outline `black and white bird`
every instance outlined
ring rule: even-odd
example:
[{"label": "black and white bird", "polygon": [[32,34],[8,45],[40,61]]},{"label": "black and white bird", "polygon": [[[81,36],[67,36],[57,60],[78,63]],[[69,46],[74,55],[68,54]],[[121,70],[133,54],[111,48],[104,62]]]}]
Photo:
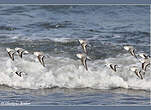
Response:
[{"label": "black and white bird", "polygon": [[8,54],[12,61],[14,61],[14,57],[15,51],[14,49],[6,48],[6,50]]},{"label": "black and white bird", "polygon": [[28,74],[20,71],[17,71],[14,73],[20,77],[22,77],[23,74],[26,75]]},{"label": "black and white bird", "polygon": [[43,53],[41,52],[34,52],[34,55],[37,56],[37,57],[39,61],[43,66],[44,67],[45,67],[44,58],[45,57]]},{"label": "black and white bird", "polygon": [[142,64],[142,68],[145,72],[147,69],[147,68],[150,64],[150,59],[149,58],[147,59],[139,59],[139,60]]},{"label": "black and white bird", "polygon": [[141,73],[144,72],[140,70],[135,66],[131,67],[130,70],[134,72],[137,76],[138,77],[141,79],[143,79],[143,77]]},{"label": "black and white bird", "polygon": [[22,59],[23,55],[24,54],[28,54],[29,52],[22,48],[20,48],[16,47],[15,49],[18,54]]},{"label": "black and white bird", "polygon": [[141,58],[146,59],[150,58],[150,56],[145,53],[140,53],[138,54]]},{"label": "black and white bird", "polygon": [[79,40],[79,41],[84,52],[85,53],[87,54],[87,41],[83,40]]},{"label": "black and white bird", "polygon": [[114,64],[108,64],[110,63],[104,65],[107,66],[109,68],[111,68],[115,73],[117,70],[118,65]]},{"label": "black and white bird", "polygon": [[16,71],[15,73],[19,76],[21,77],[22,76],[22,72],[20,72]]},{"label": "black and white bird", "polygon": [[88,71],[87,63],[87,59],[91,59],[84,53],[80,53],[75,55],[80,59],[81,59],[81,62],[85,69]]},{"label": "black and white bird", "polygon": [[124,46],[124,49],[128,51],[130,54],[136,58],[137,58],[136,54],[135,53],[136,49],[132,46]]}]

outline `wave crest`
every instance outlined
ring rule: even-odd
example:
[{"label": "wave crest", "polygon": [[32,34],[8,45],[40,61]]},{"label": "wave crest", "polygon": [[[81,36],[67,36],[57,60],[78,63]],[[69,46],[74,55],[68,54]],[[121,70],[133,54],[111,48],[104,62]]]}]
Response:
[{"label": "wave crest", "polygon": [[[141,67],[140,63],[135,59],[127,54],[122,55],[124,56],[118,56],[114,58],[107,58],[104,60],[100,60],[88,61],[88,67],[89,71],[85,71],[79,60],[72,59],[70,58],[48,56],[50,57],[45,59],[46,64],[46,68],[42,67],[42,65],[38,62],[37,58],[31,55],[26,56],[22,59],[21,59],[17,56],[15,56],[16,59],[13,63],[6,55],[2,57],[0,57],[1,62],[0,63],[1,67],[0,68],[1,72],[0,73],[1,77],[0,78],[0,85],[4,85],[15,88],[19,89],[26,88],[30,89],[51,88],[55,87],[66,88],[83,88],[104,89],[122,88],[131,89],[140,89],[149,91],[151,88],[151,81],[150,72],[149,74],[150,69],[148,69],[145,75],[143,80],[137,78],[137,77],[134,72],[129,71],[129,66],[137,65],[137,66]],[[106,62],[107,63],[110,63],[108,62],[118,64],[122,67],[118,69],[116,73],[114,72],[110,69],[104,66]],[[16,71],[20,71],[24,72],[23,77],[18,77],[14,72]]]}]

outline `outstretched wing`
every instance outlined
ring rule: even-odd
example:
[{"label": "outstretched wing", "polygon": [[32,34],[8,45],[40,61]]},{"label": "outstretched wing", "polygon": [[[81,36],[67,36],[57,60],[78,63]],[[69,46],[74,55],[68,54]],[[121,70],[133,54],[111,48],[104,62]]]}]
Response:
[{"label": "outstretched wing", "polygon": [[138,75],[136,76],[140,78],[140,76],[139,76],[137,71],[135,71],[135,74]]},{"label": "outstretched wing", "polygon": [[13,60],[11,61],[14,61],[14,53],[8,52],[9,57]]},{"label": "outstretched wing", "polygon": [[116,73],[117,69],[117,65],[114,65],[114,70]]},{"label": "outstretched wing", "polygon": [[141,79],[143,79],[143,77],[141,73],[141,69],[140,71],[135,71],[135,74]]},{"label": "outstretched wing", "polygon": [[38,56],[37,56],[40,63],[45,67],[44,58],[44,56],[40,55]]},{"label": "outstretched wing", "polygon": [[147,59],[148,59],[149,56],[144,54],[144,58]]},{"label": "outstretched wing", "polygon": [[114,67],[110,64],[110,68],[114,71]]},{"label": "outstretched wing", "polygon": [[17,75],[21,77],[22,72],[15,72]]},{"label": "outstretched wing", "polygon": [[87,47],[86,49],[87,44],[83,43],[81,45],[84,52],[87,54]]},{"label": "outstretched wing", "polygon": [[150,63],[148,63],[144,62],[143,64],[142,62],[142,69],[146,71],[148,65],[149,67]]},{"label": "outstretched wing", "polygon": [[135,57],[136,59],[137,57],[135,53],[135,49],[130,49],[130,51],[129,51],[131,55]]},{"label": "outstretched wing", "polygon": [[111,69],[115,72],[116,72],[116,68],[114,64],[114,66],[111,64],[109,65]]},{"label": "outstretched wing", "polygon": [[25,51],[21,51],[19,55],[22,59],[23,53]]},{"label": "outstretched wing", "polygon": [[44,58],[44,56],[42,56],[41,61],[43,66],[45,67]]},{"label": "outstretched wing", "polygon": [[141,73],[141,69],[139,72],[139,76],[142,80],[143,78],[143,77]]},{"label": "outstretched wing", "polygon": [[41,56],[40,55],[36,57],[38,58],[38,59],[41,64],[42,64],[41,60]]},{"label": "outstretched wing", "polygon": [[86,60],[86,58],[84,57],[80,59],[82,60],[81,61],[86,70],[88,71]]}]

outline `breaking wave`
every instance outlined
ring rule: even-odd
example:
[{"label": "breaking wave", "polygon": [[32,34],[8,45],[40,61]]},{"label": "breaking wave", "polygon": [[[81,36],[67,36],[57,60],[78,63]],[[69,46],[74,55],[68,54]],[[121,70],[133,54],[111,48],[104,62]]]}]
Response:
[{"label": "breaking wave", "polygon": [[[99,59],[95,60],[87,61],[88,67],[88,71],[85,70],[81,64],[80,60],[69,58],[62,56],[56,57],[58,56],[52,56],[48,54],[46,56],[45,60],[46,66],[45,68],[40,64],[35,56],[31,55],[24,56],[22,60],[19,56],[15,56],[15,60],[14,62],[10,59],[5,51],[6,50],[0,49],[0,55],[1,53],[0,62],[0,76],[1,74],[0,81],[0,85],[5,85],[13,88],[20,89],[26,88],[31,89],[36,89],[51,88],[55,87],[64,88],[82,88],[103,89],[125,88],[128,89],[139,89],[148,91],[151,89],[151,85],[150,68],[148,68],[143,80],[139,79],[135,74],[129,70],[129,67],[135,65],[140,67],[141,69],[141,64],[134,58],[128,54],[117,55],[116,57],[112,58]],[[113,63],[117,64],[121,67],[119,68],[118,68],[116,73],[114,72],[110,69],[104,66],[105,64],[106,63]],[[17,76],[14,72],[16,71],[21,71],[24,73],[22,77]]]}]

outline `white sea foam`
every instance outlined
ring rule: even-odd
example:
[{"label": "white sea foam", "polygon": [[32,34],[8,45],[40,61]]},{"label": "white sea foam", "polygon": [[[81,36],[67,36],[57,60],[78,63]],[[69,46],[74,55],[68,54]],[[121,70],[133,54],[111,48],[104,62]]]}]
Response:
[{"label": "white sea foam", "polygon": [[[129,66],[131,66],[135,65],[141,67],[141,64],[133,57],[128,54],[117,56],[117,58],[108,58],[104,60],[87,61],[89,71],[86,71],[79,60],[78,59],[76,60],[68,58],[60,57],[53,57],[51,56],[45,60],[46,65],[45,69],[39,62],[35,56],[31,55],[26,56],[22,59],[16,55],[14,63],[8,56],[7,53],[2,53],[0,52],[1,53],[0,60],[0,77],[0,85],[6,85],[11,87],[20,89],[21,88],[37,89],[44,88],[60,87],[73,88],[85,88],[87,87],[95,89],[105,89],[120,88],[118,87],[129,89],[127,88],[136,89],[140,89],[149,91],[151,88],[151,84],[150,69],[148,68],[143,80],[139,79],[133,72],[129,70]],[[104,66],[105,64],[106,63],[113,63],[117,64],[121,67],[119,68],[118,68],[116,73],[114,72],[110,69]],[[16,71],[20,71],[24,72],[23,77],[20,77],[14,73],[12,73]]]}]

